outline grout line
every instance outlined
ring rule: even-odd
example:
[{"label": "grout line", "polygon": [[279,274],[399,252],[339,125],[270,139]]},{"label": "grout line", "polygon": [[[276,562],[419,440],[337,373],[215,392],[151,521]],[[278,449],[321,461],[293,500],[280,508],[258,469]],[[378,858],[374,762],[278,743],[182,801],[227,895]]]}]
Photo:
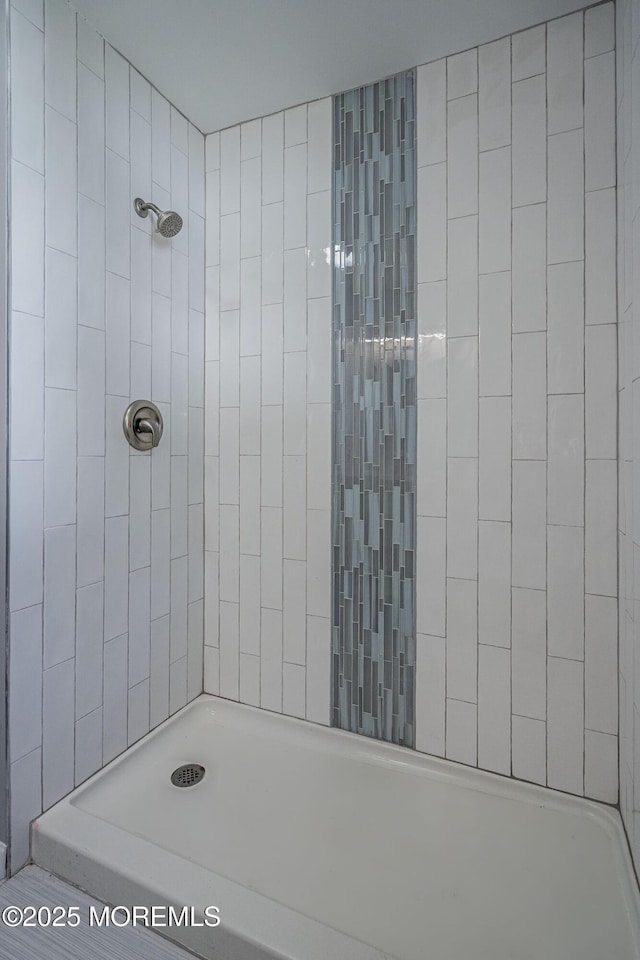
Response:
[{"label": "grout line", "polygon": [[[583,647],[583,661],[586,657],[586,620],[587,616],[586,599],[587,575],[587,470],[588,440],[587,425],[588,409],[587,404],[588,390],[587,367],[587,328],[584,324],[583,329],[583,447],[584,455],[582,516],[584,531],[582,557],[582,572],[583,576],[582,595],[583,627],[582,637]],[[585,17],[583,12],[581,19],[582,33],[582,120],[583,134],[582,139],[583,185],[582,208],[582,250],[584,265],[582,273],[582,297],[585,323],[587,310],[586,265],[587,242],[586,233],[586,187],[587,147],[585,134],[586,115],[585,26]],[[582,678],[582,793],[586,795],[586,740],[584,732],[586,728],[586,699],[585,666],[583,662]]]},{"label": "grout line", "polygon": [[444,710],[443,753],[444,758],[448,756],[449,727],[448,718],[449,653],[448,636],[448,589],[447,582],[448,540],[449,468],[449,363],[450,356],[449,341],[449,223],[449,192],[448,188],[449,170],[449,102],[447,97],[448,91],[448,64],[445,60],[445,87],[444,91],[445,103],[444,150],[445,198],[444,241],[444,275],[444,325],[445,329],[444,348],[445,402],[445,511],[444,568],[443,573],[444,599],[444,691],[443,706]]}]

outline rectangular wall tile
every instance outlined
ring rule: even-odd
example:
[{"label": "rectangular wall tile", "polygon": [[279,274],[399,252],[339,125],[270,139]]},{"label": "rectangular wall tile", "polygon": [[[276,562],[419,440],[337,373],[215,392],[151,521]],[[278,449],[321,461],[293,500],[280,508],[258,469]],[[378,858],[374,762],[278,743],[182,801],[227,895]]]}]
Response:
[{"label": "rectangular wall tile", "polygon": [[42,317],[44,308],[44,231],[45,227],[44,178],[41,174],[14,160],[11,166],[11,207],[13,214],[11,237],[11,301],[13,310]]},{"label": "rectangular wall tile", "polygon": [[425,400],[418,402],[418,441],[417,470],[421,480],[417,492],[417,516],[434,516],[445,517],[447,513],[447,468],[446,445],[446,400]]},{"label": "rectangular wall tile", "polygon": [[421,266],[421,278],[423,282],[445,279],[447,266],[447,163],[440,163],[417,170],[417,242]]},{"label": "rectangular wall tile", "polygon": [[271,204],[282,200],[283,192],[284,133],[283,128],[283,113],[279,113],[263,118],[262,123],[262,191],[264,204]]},{"label": "rectangular wall tile", "polygon": [[260,657],[249,654],[240,653],[239,696],[240,702],[259,707],[260,705]]},{"label": "rectangular wall tile", "polygon": [[331,120],[332,102],[330,96],[307,104],[307,113],[308,168],[307,172],[309,193],[325,192],[331,189],[330,174],[331,134]]},{"label": "rectangular wall tile", "polygon": [[239,561],[239,507],[230,505],[222,505],[220,509],[220,548],[221,560],[220,583],[220,600],[238,603]]},{"label": "rectangular wall tile", "polygon": [[616,185],[615,132],[615,55],[612,51],[587,59],[584,64],[584,125],[585,147],[585,190],[597,190]]},{"label": "rectangular wall tile", "polygon": [[448,578],[447,583],[447,697],[468,702],[477,702],[478,666],[477,635],[477,583],[471,580],[458,580]]},{"label": "rectangular wall tile", "polygon": [[541,333],[514,334],[512,345],[513,353],[513,458],[519,460],[534,459],[545,460],[547,451],[546,436],[547,411],[546,406],[546,337]]},{"label": "rectangular wall tile", "polygon": [[607,734],[585,730],[584,784],[585,795],[609,804],[615,804],[618,800],[617,780],[618,776],[618,764],[617,737]]},{"label": "rectangular wall tile", "polygon": [[547,201],[547,145],[545,76],[533,76],[514,83],[512,87],[512,174],[513,178],[512,197],[514,207],[540,203]]},{"label": "rectangular wall tile", "polygon": [[172,664],[186,657],[188,648],[188,557],[182,557],[171,560],[171,580],[170,643],[170,660]]},{"label": "rectangular wall tile", "polygon": [[447,225],[447,278],[449,282],[447,286],[447,332],[450,337],[463,337],[476,335],[478,331],[478,218],[476,214],[449,221]]},{"label": "rectangular wall tile", "polygon": [[125,159],[129,159],[129,64],[108,43],[105,48],[105,107],[106,145]]},{"label": "rectangular wall tile", "polygon": [[474,93],[449,102],[448,107],[447,147],[447,174],[448,218],[467,216],[478,212],[478,163],[477,159],[478,139],[478,95]]},{"label": "rectangular wall tile", "polygon": [[419,345],[417,363],[418,397],[421,399],[446,398],[447,365],[446,348],[447,316],[447,284],[445,280],[418,284],[418,317]]},{"label": "rectangular wall tile", "polygon": [[128,690],[128,720],[127,729],[128,745],[132,745],[149,731],[149,705],[150,685],[149,680],[145,679]]},{"label": "rectangular wall tile", "polygon": [[262,708],[282,713],[283,682],[282,659],[282,611],[263,608],[261,618],[261,649],[260,704]]},{"label": "rectangular wall tile", "polygon": [[506,146],[480,154],[479,163],[479,270],[481,274],[511,269],[511,148]]},{"label": "rectangular wall tile", "polygon": [[614,598],[586,595],[585,600],[585,724],[588,729],[614,735],[617,731],[617,684],[616,667],[617,613],[616,602]]},{"label": "rectangular wall tile", "polygon": [[580,393],[584,392],[585,307],[584,286],[586,278],[583,261],[578,261],[551,265],[548,269],[548,390],[549,394]]},{"label": "rectangular wall tile", "polygon": [[123,635],[105,644],[104,655],[103,728],[103,759],[106,763],[125,750],[127,745],[127,636]]},{"label": "rectangular wall tile", "polygon": [[[71,255],[77,255],[77,219],[76,210],[78,185],[77,180],[77,129],[74,122],[60,115],[57,111],[47,107],[45,115],[46,133],[46,148],[45,173],[47,181],[46,202],[46,244]],[[74,83],[74,105],[73,120],[75,120],[75,80]]]},{"label": "rectangular wall tile", "polygon": [[304,719],[306,711],[306,672],[304,667],[294,664],[283,662],[283,713]]},{"label": "rectangular wall tile", "polygon": [[261,651],[260,617],[261,603],[260,580],[260,557],[241,554],[240,559],[240,602],[239,641],[241,654],[248,654],[259,658]]},{"label": "rectangular wall tile", "polygon": [[104,115],[104,82],[92,71],[79,64],[78,71],[78,188],[81,194],[99,203],[104,203],[105,193],[105,158],[104,154],[105,140]]},{"label": "rectangular wall tile", "polygon": [[446,714],[446,753],[447,759],[473,766],[477,764],[477,704],[447,699]]},{"label": "rectangular wall tile", "polygon": [[95,330],[82,326],[78,326],[78,420],[78,455],[88,457],[105,456],[105,336],[103,331]]},{"label": "rectangular wall tile", "polygon": [[75,11],[66,5],[55,3],[47,3],[45,41],[45,102],[70,119],[75,120],[76,114],[76,20]]},{"label": "rectangular wall tile", "polygon": [[543,721],[514,715],[512,719],[512,775],[521,779],[546,786],[546,725]]},{"label": "rectangular wall tile", "polygon": [[478,84],[478,53],[476,49],[471,49],[447,58],[447,96],[449,100],[462,97],[476,91]]},{"label": "rectangular wall tile", "polygon": [[514,208],[512,212],[512,321],[514,333],[532,332],[546,329],[547,290],[546,286],[547,244],[546,203],[536,203],[530,205]]},{"label": "rectangular wall tile", "polygon": [[550,396],[548,400],[548,490],[547,519],[550,524],[565,524],[582,527],[584,521],[584,477],[585,473],[584,426],[584,395],[577,394]]},{"label": "rectangular wall tile", "polygon": [[448,371],[448,455],[454,457],[476,457],[478,452],[478,337],[462,337],[449,340],[447,361]]},{"label": "rectangular wall tile", "polygon": [[616,410],[617,392],[616,388],[617,346],[614,326],[608,324],[588,326],[585,332],[585,404],[586,456],[590,459],[613,459],[616,455]]},{"label": "rectangular wall tile", "polygon": [[549,656],[548,669],[547,773],[549,786],[579,795],[583,793],[584,759],[584,723],[583,663]]},{"label": "rectangular wall tile", "polygon": [[546,597],[544,591],[514,588],[512,594],[512,710],[514,714],[533,719],[545,720],[547,707],[547,676]]},{"label": "rectangular wall tile", "polygon": [[417,642],[416,677],[416,695],[421,707],[416,719],[416,750],[440,756],[445,756],[446,663],[446,643],[443,638],[418,635]]},{"label": "rectangular wall tile", "polygon": [[130,689],[148,678],[150,669],[150,568],[146,567],[130,573],[129,582],[130,597],[135,597],[137,602],[129,604],[129,651],[128,680]]},{"label": "rectangular wall tile", "polygon": [[447,570],[448,576],[469,580],[477,579],[477,575],[478,465],[477,459],[467,458],[449,458],[447,476]]},{"label": "rectangular wall tile", "polygon": [[306,458],[302,456],[285,456],[283,468],[283,502],[284,506],[283,523],[283,556],[288,559],[305,560],[307,555],[306,542]]},{"label": "rectangular wall tile", "polygon": [[446,160],[446,60],[442,59],[417,68],[417,77],[418,127],[417,134],[417,158],[418,166],[442,162]]},{"label": "rectangular wall tile", "polygon": [[586,465],[585,526],[585,589],[587,593],[608,596],[616,596],[616,463],[612,460],[589,460]]},{"label": "rectangular wall tile", "polygon": [[15,761],[41,746],[42,740],[42,672],[33,668],[33,664],[42,662],[43,639],[42,632],[42,604],[16,611],[10,618],[10,627],[14,648],[8,671],[9,693],[9,752],[11,759]]},{"label": "rectangular wall tile", "polygon": [[307,619],[307,676],[306,699],[306,718],[312,722],[330,725],[330,682],[331,672],[330,621],[326,618],[309,615]]},{"label": "rectangular wall tile", "polygon": [[11,90],[12,108],[10,117],[11,123],[11,150],[13,158],[40,172],[44,173],[44,72],[42,67],[44,58],[44,39],[42,31],[15,10],[11,17]]},{"label": "rectangular wall tile", "polygon": [[507,521],[511,519],[511,446],[511,397],[481,397],[479,403],[479,464],[478,514],[481,520],[498,520]]},{"label": "rectangular wall tile", "polygon": [[573,129],[582,125],[583,100],[583,13],[579,12],[572,15],[549,22],[547,29],[547,85],[549,108],[548,128],[550,135]]},{"label": "rectangular wall tile", "polygon": [[416,616],[417,632],[435,636],[445,637],[446,603],[446,547],[447,525],[445,518],[425,518],[419,516],[417,520],[417,581]]},{"label": "rectangular wall tile", "polygon": [[511,722],[510,651],[496,647],[480,645],[478,652],[478,765],[485,769],[506,775],[511,774]]},{"label": "rectangular wall tile", "polygon": [[546,583],[546,461],[513,461],[513,528],[512,551],[512,582],[514,586],[527,587],[544,590]]},{"label": "rectangular wall tile", "polygon": [[481,276],[479,286],[479,396],[511,395],[512,312],[511,303],[511,277],[508,271]]},{"label": "rectangular wall tile", "polygon": [[[67,390],[47,389],[44,391],[45,411],[44,425],[45,429],[44,470],[45,498],[45,523],[47,527],[76,523],[76,395],[74,391]],[[38,418],[34,417],[34,422],[38,423]]]},{"label": "rectangular wall tile", "polygon": [[511,644],[511,529],[510,523],[481,521],[479,525],[478,582],[478,639],[480,643],[509,648]]},{"label": "rectangular wall tile", "polygon": [[606,3],[600,6],[586,10],[584,27],[585,35],[585,57],[587,58],[613,50],[615,43],[614,7],[612,3]]},{"label": "rectangular wall tile", "polygon": [[75,573],[76,563],[76,526],[69,525],[45,529],[45,550],[44,554],[43,667],[45,669],[75,657],[75,636],[76,616],[75,601],[76,579]]},{"label": "rectangular wall tile", "polygon": [[104,512],[105,508],[104,491],[104,457],[82,457],[78,459],[77,516],[77,586],[85,586],[102,580],[104,576]]},{"label": "rectangular wall tile", "polygon": [[584,547],[584,532],[581,526],[548,526],[548,583],[547,587],[548,645],[549,656],[565,657],[569,659],[583,660],[585,627],[584,612],[584,574],[583,569]]},{"label": "rectangular wall tile", "polygon": [[77,259],[49,248],[46,252],[45,339],[45,386],[74,390],[77,384],[77,351],[76,336],[77,314]]},{"label": "rectangular wall tile", "polygon": [[546,25],[542,24],[514,35],[512,39],[512,79],[515,81],[546,72]]},{"label": "rectangular wall tile", "polygon": [[108,518],[105,522],[105,571],[104,575],[105,603],[105,619],[104,623],[105,641],[120,637],[128,631],[129,604],[128,579],[128,539],[129,533],[127,516]]},{"label": "rectangular wall tile", "polygon": [[511,138],[511,38],[507,37],[479,48],[478,52],[479,94],[479,146],[481,151],[490,150],[508,145]]},{"label": "rectangular wall tile", "polygon": [[233,700],[237,700],[239,696],[239,613],[237,604],[221,601],[220,606],[220,695]]},{"label": "rectangular wall tile", "polygon": [[102,702],[103,652],[103,611],[104,593],[102,582],[80,588],[77,592],[76,663],[76,720],[98,709]]},{"label": "rectangular wall tile", "polygon": [[74,786],[74,762],[75,758],[74,727],[75,661],[71,659],[43,671],[43,731],[42,754],[43,803],[46,809],[71,791]]},{"label": "rectangular wall tile", "polygon": [[42,749],[38,748],[25,756],[11,763],[12,801],[10,815],[10,827],[13,838],[11,861],[14,868],[18,869],[29,860],[29,834],[31,821],[40,814],[42,807]]},{"label": "rectangular wall tile", "polygon": [[615,238],[616,233],[615,218],[615,192],[612,188],[587,193],[585,197],[585,323],[615,323],[615,305],[616,301],[615,280],[616,257]]},{"label": "rectangular wall tile", "polygon": [[548,263],[558,263],[582,259],[584,255],[584,209],[583,132],[581,128],[564,133],[559,133],[549,137],[548,158]]},{"label": "rectangular wall tile", "polygon": [[104,298],[105,280],[105,209],[103,205],[80,195],[78,201],[78,271],[77,314],[79,323],[100,330],[104,329],[105,302]]}]

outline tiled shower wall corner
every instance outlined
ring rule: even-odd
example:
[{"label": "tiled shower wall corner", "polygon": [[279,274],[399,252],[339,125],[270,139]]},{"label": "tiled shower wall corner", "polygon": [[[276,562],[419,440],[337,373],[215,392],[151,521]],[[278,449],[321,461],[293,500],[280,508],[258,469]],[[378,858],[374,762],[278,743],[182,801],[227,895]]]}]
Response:
[{"label": "tiled shower wall corner", "polygon": [[615,55],[613,6],[610,2],[418,69],[418,260],[419,360],[418,376],[417,745],[421,750],[508,775],[613,803],[617,801],[616,549]]},{"label": "tiled shower wall corner", "polygon": [[[419,750],[606,802],[617,800],[616,449],[615,170],[613,5],[609,2],[418,69],[418,478],[416,746]],[[207,473],[206,690],[327,723],[329,712],[329,551],[313,548],[329,510],[329,308],[318,326],[314,306],[331,296],[328,272],[322,290],[308,282],[308,343],[292,320],[292,248],[304,252],[305,228],[310,266],[316,259],[314,216],[330,217],[330,103],[324,100],[286,113],[284,154],[306,142],[305,111],[309,114],[307,207],[292,157],[283,163],[282,114],[208,138]],[[301,591],[286,590],[295,575],[307,589],[306,712],[302,701],[302,641],[304,621]],[[292,548],[287,529],[307,534],[306,552]],[[284,304],[284,320],[273,310],[258,312],[260,284],[263,305]],[[321,153],[312,116],[324,109]],[[304,418],[300,380],[306,364],[307,406]],[[248,211],[262,209],[262,233]],[[323,710],[309,710],[309,690]],[[294,412],[298,445],[290,447]],[[276,390],[284,368],[284,396]],[[317,246],[331,248],[328,232]]]},{"label": "tiled shower wall corner", "polygon": [[620,806],[636,867],[640,871],[640,675],[637,670],[640,664],[640,515],[640,293],[638,286],[640,263],[640,115],[637,110],[640,103],[640,0],[620,0],[617,11],[618,222],[619,445],[618,452],[619,486],[619,680],[620,706]]},{"label": "tiled shower wall corner", "polygon": [[331,581],[330,526],[331,300],[331,100],[324,99],[222,131],[206,138],[207,230],[206,246],[207,280],[205,471],[205,691],[328,725],[330,713],[330,603]]},{"label": "tiled shower wall corner", "polygon": [[[11,233],[12,237],[10,447],[10,749],[12,801],[12,864],[16,869],[28,856],[28,822],[202,690],[203,553],[204,137],[62,0],[16,2],[11,11]],[[165,436],[153,455],[131,451],[120,426],[127,403],[138,398],[152,398],[164,414]],[[186,225],[173,242],[163,241],[132,210],[137,195],[181,212]]]}]

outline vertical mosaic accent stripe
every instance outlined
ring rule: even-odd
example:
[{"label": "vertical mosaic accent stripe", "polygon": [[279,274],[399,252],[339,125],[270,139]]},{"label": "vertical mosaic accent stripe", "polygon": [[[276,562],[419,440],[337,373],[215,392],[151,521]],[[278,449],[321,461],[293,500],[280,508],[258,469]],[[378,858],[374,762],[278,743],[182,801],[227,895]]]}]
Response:
[{"label": "vertical mosaic accent stripe", "polygon": [[333,724],[345,729],[408,746],[414,745],[415,627],[414,579],[416,527],[416,329],[415,262],[416,208],[415,84],[413,71],[334,97],[334,167],[333,468],[333,609],[332,616]]}]

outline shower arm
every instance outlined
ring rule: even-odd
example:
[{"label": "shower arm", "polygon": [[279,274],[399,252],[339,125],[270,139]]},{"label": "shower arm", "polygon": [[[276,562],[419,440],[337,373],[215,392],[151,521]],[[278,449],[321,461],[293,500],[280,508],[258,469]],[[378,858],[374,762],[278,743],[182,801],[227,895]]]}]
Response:
[{"label": "shower arm", "polygon": [[153,211],[159,219],[162,212],[156,205],[151,202],[146,202],[138,198],[135,201],[135,209],[139,216],[147,218],[149,210]]}]

